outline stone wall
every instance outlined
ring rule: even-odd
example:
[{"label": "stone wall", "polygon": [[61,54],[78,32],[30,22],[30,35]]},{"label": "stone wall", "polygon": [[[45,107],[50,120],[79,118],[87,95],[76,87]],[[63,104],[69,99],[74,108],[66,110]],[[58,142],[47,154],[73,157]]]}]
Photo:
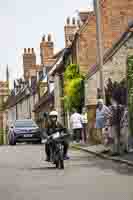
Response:
[{"label": "stone wall", "polygon": [[[113,82],[116,81],[120,82],[123,78],[126,78],[127,69],[126,60],[127,62],[127,57],[130,51],[131,54],[131,50],[133,54],[133,37],[129,39],[117,52],[106,64],[105,63],[103,68],[104,80],[104,84],[105,86],[108,79],[109,78],[111,78]],[[97,87],[99,87],[99,81],[96,83],[98,83]],[[129,47],[130,44],[130,49]]]},{"label": "stone wall", "polygon": [[[108,62],[104,64],[103,69],[104,85],[106,85],[108,78],[111,78],[113,82],[116,81],[120,82],[123,78],[126,78],[127,68],[126,62],[127,60],[127,56],[130,54],[128,53],[133,54],[133,37],[132,37],[123,45],[122,46],[113,56]],[[86,98],[85,104],[88,105],[92,105],[92,102],[95,102],[94,98],[96,97],[97,99],[97,88],[100,88],[99,71],[98,72],[86,81],[86,90],[85,94]]]}]

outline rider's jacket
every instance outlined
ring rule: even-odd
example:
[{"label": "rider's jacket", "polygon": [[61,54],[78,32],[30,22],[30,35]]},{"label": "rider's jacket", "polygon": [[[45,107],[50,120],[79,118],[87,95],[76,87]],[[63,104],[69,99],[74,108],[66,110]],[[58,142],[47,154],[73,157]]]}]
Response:
[{"label": "rider's jacket", "polygon": [[50,122],[47,124],[46,133],[48,136],[52,135],[56,130],[56,129],[60,128],[58,129],[62,129],[63,128],[62,124],[57,121],[56,123],[52,123]]}]

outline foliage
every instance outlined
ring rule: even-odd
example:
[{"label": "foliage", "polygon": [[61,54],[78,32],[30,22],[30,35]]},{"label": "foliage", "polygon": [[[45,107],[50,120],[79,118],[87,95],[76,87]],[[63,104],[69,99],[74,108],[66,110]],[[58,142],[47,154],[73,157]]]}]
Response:
[{"label": "foliage", "polygon": [[74,108],[78,108],[76,109],[80,110],[84,102],[84,77],[79,71],[79,66],[75,64],[70,64],[66,69],[64,76],[64,95],[65,93],[64,100],[64,104],[65,110],[67,110],[71,111],[73,107]]},{"label": "foliage", "polygon": [[128,86],[128,101],[129,117],[129,125],[131,133],[132,135],[133,133],[133,122],[132,124],[133,120],[133,56],[129,56],[131,57],[128,57],[127,62],[128,70],[127,74]]}]

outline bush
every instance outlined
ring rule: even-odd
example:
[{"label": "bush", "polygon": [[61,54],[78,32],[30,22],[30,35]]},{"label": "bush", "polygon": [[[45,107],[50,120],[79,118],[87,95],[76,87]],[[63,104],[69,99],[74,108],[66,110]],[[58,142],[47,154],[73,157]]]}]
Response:
[{"label": "bush", "polygon": [[67,68],[64,75],[64,95],[65,93],[64,100],[64,104],[65,110],[67,110],[71,111],[73,107],[77,109],[80,110],[84,103],[84,77],[79,71],[79,66],[75,64],[72,64],[67,67]]}]

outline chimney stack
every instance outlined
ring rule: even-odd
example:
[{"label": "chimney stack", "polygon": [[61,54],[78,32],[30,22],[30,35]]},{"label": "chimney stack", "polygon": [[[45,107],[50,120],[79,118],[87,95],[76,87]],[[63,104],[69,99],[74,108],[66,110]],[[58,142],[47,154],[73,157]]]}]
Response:
[{"label": "chimney stack", "polygon": [[49,60],[52,59],[52,58],[54,54],[54,44],[52,40],[51,34],[48,34],[47,39],[46,41],[45,36],[42,37],[42,40],[40,44],[40,52],[41,60],[41,64],[45,66],[45,65],[49,65]]},{"label": "chimney stack", "polygon": [[29,47],[28,49],[24,48],[23,60],[23,64],[24,76],[25,80],[28,80],[30,75],[30,73],[32,69],[33,66],[36,66],[36,56],[34,50],[34,48],[30,49]]},{"label": "chimney stack", "polygon": [[71,44],[74,39],[75,33],[77,32],[78,28],[78,26],[77,26],[75,18],[72,18],[72,23],[69,17],[66,19],[66,24],[64,28],[65,36],[65,46],[67,47]]}]

